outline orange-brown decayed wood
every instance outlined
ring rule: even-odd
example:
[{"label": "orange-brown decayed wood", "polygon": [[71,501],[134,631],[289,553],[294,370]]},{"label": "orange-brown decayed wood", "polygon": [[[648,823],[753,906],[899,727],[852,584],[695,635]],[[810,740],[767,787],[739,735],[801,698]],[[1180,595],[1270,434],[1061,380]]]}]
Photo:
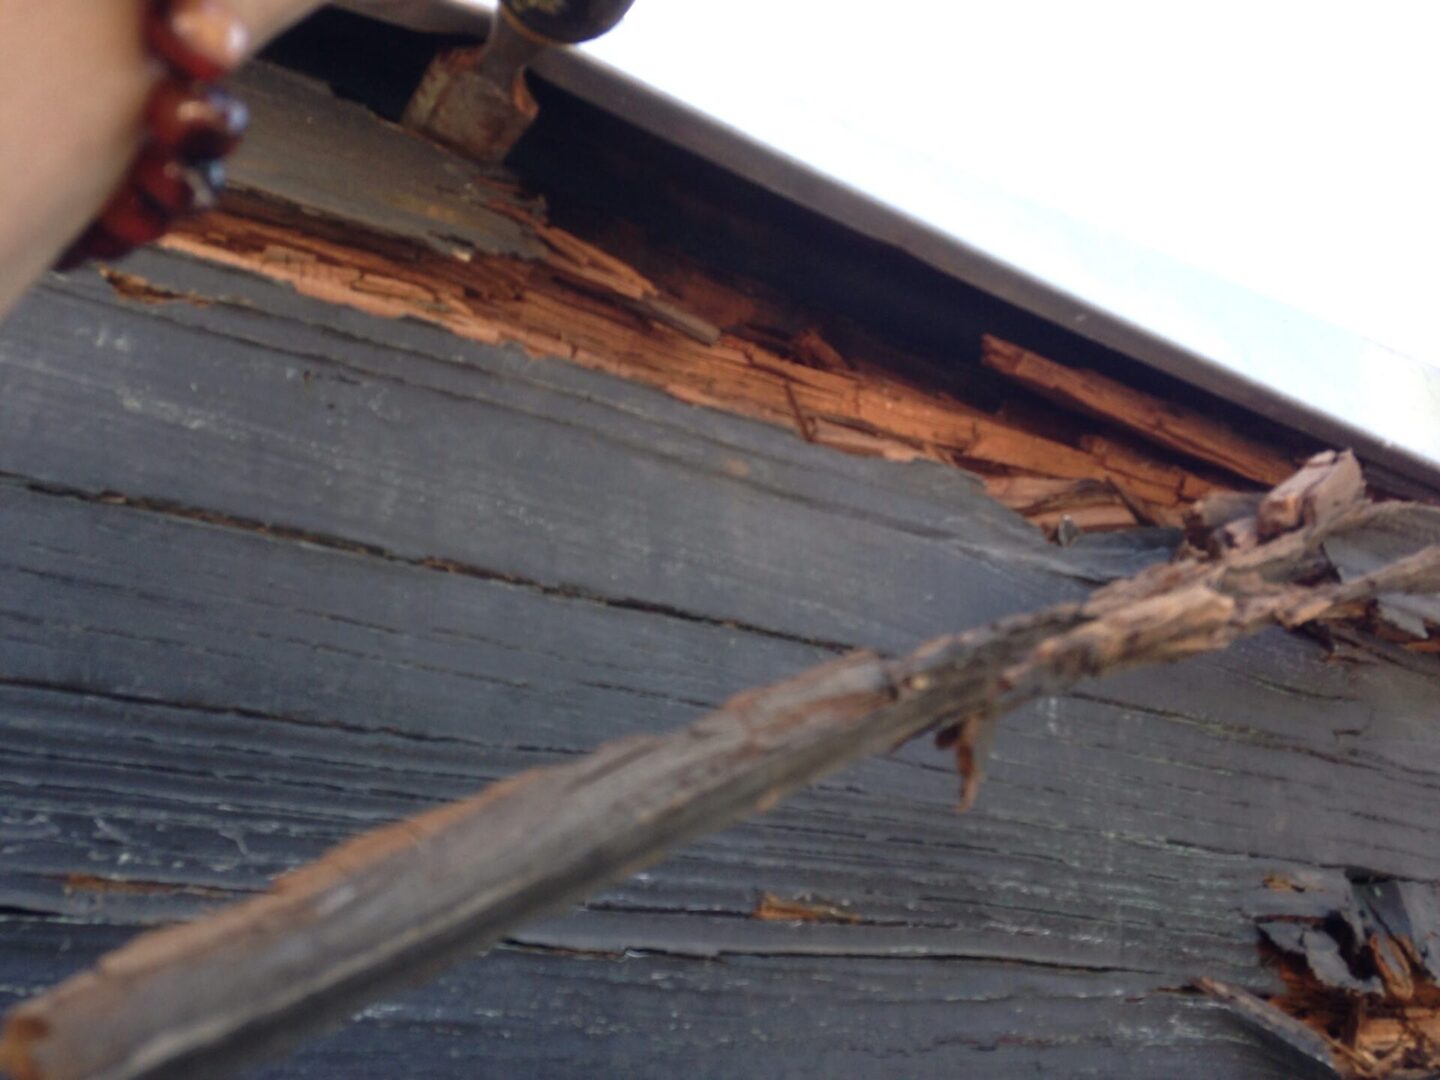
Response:
[{"label": "orange-brown decayed wood", "polygon": [[1139,518],[1112,485],[1106,482],[1020,475],[986,477],[986,492],[1005,505],[1045,528],[1053,528],[1066,516],[1081,530],[1130,527],[1139,523]]},{"label": "orange-brown decayed wood", "polygon": [[[173,249],[284,281],[305,295],[383,316],[424,320],[473,341],[516,344],[536,356],[555,357],[657,387],[679,399],[790,427],[808,441],[844,452],[904,461],[923,457],[985,474],[993,495],[1039,525],[1052,528],[1065,518],[1081,530],[1178,523],[1187,505],[1221,485],[1167,456],[1167,452],[1093,432],[1074,439],[1074,424],[1046,424],[1045,408],[989,413],[949,394],[913,385],[861,357],[845,356],[806,315],[782,312],[775,300],[752,299],[687,267],[665,277],[684,286],[674,298],[624,261],[500,199],[493,208],[520,223],[544,243],[539,260],[468,252],[463,258],[420,249],[397,253],[391,240],[357,232],[301,228],[253,197],[238,210],[213,214],[166,240]],[[1197,429],[1168,405],[1145,398],[1152,428],[1197,439]],[[1229,441],[1218,454],[1241,474],[1268,473],[1282,458],[1261,448],[1250,456],[1267,464],[1255,465]],[[1049,363],[987,337],[986,360],[1021,354],[1018,368],[1030,374]],[[133,294],[138,280],[128,276],[116,286]]]},{"label": "orange-brown decayed wood", "polygon": [[752,917],[761,921],[810,922],[854,924],[861,921],[857,915],[833,904],[821,901],[783,898],[771,893],[764,893],[752,913]]},{"label": "orange-brown decayed wood", "polygon": [[[467,261],[423,254],[404,264],[360,247],[344,246],[278,225],[226,214],[213,214],[195,229],[167,239],[168,246],[206,259],[245,268],[288,283],[304,294],[390,317],[411,317],[441,325],[462,336],[490,343],[513,342],[538,355],[555,356],[657,386],[680,397],[795,427],[813,417],[897,441],[937,460],[951,460],[953,454],[1003,467],[1040,468],[1060,477],[1104,479],[1106,470],[1086,452],[1006,425],[958,401],[881,377],[813,367],[731,334],[708,346],[574,286],[580,273],[556,273],[560,254],[538,265],[504,257],[477,257]],[[812,335],[801,344],[808,354],[840,366],[835,352]],[[633,280],[617,281],[615,296],[633,298]]]},{"label": "orange-brown decayed wood", "polygon": [[1070,368],[988,334],[982,341],[983,363],[1047,397],[1125,427],[1141,437],[1256,482],[1274,485],[1289,476],[1295,466],[1286,457],[1206,416],[1132,388],[1093,371]]}]

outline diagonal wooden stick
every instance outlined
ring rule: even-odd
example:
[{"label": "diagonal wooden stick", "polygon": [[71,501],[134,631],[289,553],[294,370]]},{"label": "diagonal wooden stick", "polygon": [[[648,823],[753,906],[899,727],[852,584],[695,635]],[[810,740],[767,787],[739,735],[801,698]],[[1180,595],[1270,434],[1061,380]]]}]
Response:
[{"label": "diagonal wooden stick", "polygon": [[1197,553],[1101,588],[1084,603],[1066,604],[933,641],[897,661],[860,651],[767,688],[744,693],[679,732],[616,741],[573,763],[529,771],[493,785],[480,794],[364,835],[278,880],[269,893],[185,925],[146,933],[86,971],[10,1011],[0,1043],[0,1066],[18,1080],[68,1080],[213,1073],[274,1034],[291,1035],[499,939],[519,924],[564,906],[656,860],[676,846],[769,808],[790,792],[846,765],[936,728],[958,743],[971,797],[993,718],[1035,697],[1055,693],[1085,678],[1217,649],[1270,625],[1290,626],[1354,610],[1356,604],[1390,592],[1440,592],[1440,546],[1431,546],[1364,577],[1338,584],[1321,549],[1327,537],[1389,518],[1436,515],[1428,506],[1362,504],[1362,481],[1352,456],[1320,455],[1244,517],[1223,523],[1208,555]]}]

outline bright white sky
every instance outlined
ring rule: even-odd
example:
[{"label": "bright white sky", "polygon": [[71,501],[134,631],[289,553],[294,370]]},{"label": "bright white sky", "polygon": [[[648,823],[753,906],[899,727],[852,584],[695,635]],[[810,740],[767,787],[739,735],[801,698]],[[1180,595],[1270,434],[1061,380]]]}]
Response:
[{"label": "bright white sky", "polygon": [[1184,4],[1162,0],[1019,0],[909,4],[733,0],[720,3],[639,1],[623,25],[585,51],[960,237],[986,245],[986,192],[1033,203],[1294,306],[1408,355],[1440,364],[1440,0],[1215,0]]}]

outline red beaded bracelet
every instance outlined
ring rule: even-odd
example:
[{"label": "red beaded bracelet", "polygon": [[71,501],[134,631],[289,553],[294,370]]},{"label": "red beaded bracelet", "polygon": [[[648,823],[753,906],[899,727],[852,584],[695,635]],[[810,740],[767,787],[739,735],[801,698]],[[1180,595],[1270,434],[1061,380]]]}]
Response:
[{"label": "red beaded bracelet", "polygon": [[241,63],[249,46],[249,32],[221,0],[148,0],[144,21],[144,39],[149,49],[168,69],[150,96],[145,111],[147,138],[124,182],[93,221],[58,260],[57,269],[70,269],[91,258],[116,259],[164,234],[177,219],[212,206],[225,178],[221,159],[236,146],[249,120],[244,104],[213,84]]}]

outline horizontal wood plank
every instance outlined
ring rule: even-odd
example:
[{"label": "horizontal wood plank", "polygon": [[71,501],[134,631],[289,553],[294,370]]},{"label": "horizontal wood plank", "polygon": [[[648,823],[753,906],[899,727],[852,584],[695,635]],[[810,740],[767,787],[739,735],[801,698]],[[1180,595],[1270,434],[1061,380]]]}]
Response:
[{"label": "horizontal wood plank", "polygon": [[[629,732],[673,728],[739,689],[793,672],[846,646],[901,650],[929,635],[1050,603],[1163,555],[1172,535],[1141,534],[1057,550],[955,468],[844,456],[777,428],[702,409],[593,371],[306,299],[272,283],[170,254],[148,253],[126,266],[161,292],[139,296],[89,273],[49,281],[0,330],[0,845],[0,993],[17,997],[80,967],[131,932],[242,895],[352,833]],[[367,1011],[349,1030],[263,1076],[592,1074],[667,1075],[703,1059],[709,1075],[753,1075],[758,1051],[792,1074],[1174,1075],[1199,1059],[1232,1076],[1295,1076],[1293,1067],[1207,1003],[1172,991],[1201,973],[1264,991],[1247,897],[1268,872],[1343,873],[1345,867],[1421,881],[1440,880],[1440,740],[1433,723],[1434,677],[1360,656],[1329,663],[1317,644],[1278,633],[1159,673],[1138,674],[1018,712],[1001,729],[981,805],[959,818],[949,761],[922,745],[862,765],[609,891],[571,916],[538,924],[428,992]],[[791,924],[751,917],[761,894],[840,905],[855,922]]]},{"label": "horizontal wood plank", "polygon": [[[655,724],[816,650],[686,619],[658,630],[656,617],[277,538],[94,501],[11,488],[3,512],[29,541],[6,557],[4,737],[14,821],[2,901],[12,907],[124,922],[171,918],[259,884],[352,832],[634,726],[637,714]],[[636,948],[699,957],[787,955],[985,957],[1150,974],[1171,985],[1201,970],[1264,987],[1244,906],[1259,871],[1351,863],[1422,879],[1435,876],[1434,793],[1423,772],[1426,720],[1403,703],[1422,701],[1428,684],[1416,676],[1317,669],[1313,646],[1275,634],[1235,653],[1027,710],[1001,731],[991,783],[978,811],[953,815],[954,777],[930,749],[916,746],[860,767],[605,894],[578,916],[527,929],[517,939],[550,948],[619,953]],[[539,665],[555,663],[563,629],[596,644],[574,649],[575,682],[484,690],[487,657],[524,675],[527,649],[540,645]],[[748,918],[761,891],[843,901],[856,924],[791,926]],[[741,655],[733,669],[698,666],[707,685],[675,690],[660,672],[685,668],[685,637],[703,654],[728,639]],[[1383,837],[1376,832],[1375,785],[1387,792]],[[601,668],[605,686],[586,696],[583,668]],[[155,561],[155,551],[187,552],[173,564]],[[461,654],[474,669],[453,675]]]},{"label": "horizontal wood plank", "polygon": [[[1148,994],[1152,980],[979,961],[786,957],[731,957],[720,963],[637,951],[621,957],[509,946],[448,972],[429,986],[363,1012],[341,1031],[304,1047],[284,1062],[252,1070],[252,1080],[329,1080],[334,1077],[403,1076],[514,1077],[672,1076],[704,1060],[707,1077],[753,1077],[757,1070],[790,1075],[889,1075],[992,1078],[1102,1075],[1128,1080],[1181,1075],[1198,1059],[1217,1074],[1267,1080],[1309,1080],[1295,1056],[1247,1037],[1231,1017],[1204,999],[1181,993]],[[0,919],[0,1007],[56,957],[75,969],[124,939],[124,931],[106,927],[75,927]]]},{"label": "horizontal wood plank", "polygon": [[[857,460],[801,444],[786,433],[721,418],[652,391],[502,349],[458,342],[440,331],[356,315],[335,319],[330,308],[246,276],[199,268],[163,254],[140,261],[152,281],[179,282],[217,299],[211,305],[128,303],[95,279],[43,289],[10,318],[0,351],[6,378],[0,412],[0,471],[92,492],[120,492],[343,538],[413,560],[446,559],[482,572],[620,600],[631,598],[806,639],[900,648],[951,627],[1034,606],[1045,590],[1000,566],[965,578],[950,571],[974,521],[989,521],[993,536],[1062,576],[1067,569],[1029,526],[985,500],[972,480],[952,469],[930,466],[911,485],[890,483],[884,462]],[[909,570],[885,581],[864,570],[883,562]]]},{"label": "horizontal wood plank", "polygon": [[985,364],[1045,396],[1122,426],[1132,434],[1247,479],[1269,485],[1281,482],[1293,471],[1295,463],[1278,452],[1213,419],[1178,404],[1163,400],[1095,372],[1069,367],[989,335],[983,340],[983,357]]}]

